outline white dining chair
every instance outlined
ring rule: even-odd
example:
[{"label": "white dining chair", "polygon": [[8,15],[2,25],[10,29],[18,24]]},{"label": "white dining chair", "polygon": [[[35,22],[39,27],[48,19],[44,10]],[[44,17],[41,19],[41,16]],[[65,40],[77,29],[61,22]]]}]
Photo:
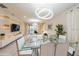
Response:
[{"label": "white dining chair", "polygon": [[26,39],[22,38],[18,40],[17,41],[17,45],[18,55],[21,56],[32,56],[32,52],[33,52],[31,48],[24,46],[25,42],[25,40]]},{"label": "white dining chair", "polygon": [[75,51],[74,57],[75,56],[79,56],[79,47],[77,47]]},{"label": "white dining chair", "polygon": [[61,43],[57,44],[55,56],[67,56],[67,52],[69,47],[69,44],[67,43]]},{"label": "white dining chair", "polygon": [[54,45],[53,43],[46,43],[48,44],[41,45],[41,56],[54,56],[54,48],[55,50]]}]

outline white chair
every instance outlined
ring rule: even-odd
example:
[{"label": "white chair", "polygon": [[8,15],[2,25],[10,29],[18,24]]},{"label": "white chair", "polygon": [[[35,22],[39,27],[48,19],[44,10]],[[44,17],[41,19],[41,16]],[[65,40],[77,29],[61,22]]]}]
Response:
[{"label": "white chair", "polygon": [[57,40],[61,43],[65,43],[67,40],[66,41],[66,36],[64,35],[59,35],[59,40]]},{"label": "white chair", "polygon": [[29,48],[25,47],[24,46],[25,41],[24,37],[18,40],[17,41],[18,54],[18,55],[23,56],[31,56],[32,55],[32,51],[31,48],[27,47]]},{"label": "white chair", "polygon": [[67,56],[67,53],[69,45],[70,44],[66,43],[61,44],[59,43],[56,48],[56,51],[55,56]]},{"label": "white chair", "polygon": [[77,47],[75,51],[75,56],[79,56],[79,47]]},{"label": "white chair", "polygon": [[48,44],[41,45],[41,56],[53,56],[54,54],[54,48],[55,50],[54,45],[53,43],[46,43]]},{"label": "white chair", "polygon": [[74,56],[75,50],[75,48],[71,46],[69,46],[68,51],[68,56]]}]

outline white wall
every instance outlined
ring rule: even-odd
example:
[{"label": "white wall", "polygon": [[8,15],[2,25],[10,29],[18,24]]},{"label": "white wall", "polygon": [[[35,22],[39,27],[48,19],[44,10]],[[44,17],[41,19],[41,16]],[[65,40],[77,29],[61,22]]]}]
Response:
[{"label": "white wall", "polygon": [[65,27],[64,28],[66,32],[67,26],[66,22],[67,18],[65,12],[63,12],[59,14],[51,19],[52,20],[47,21],[45,28],[46,27],[45,29],[48,31],[47,28],[48,24],[52,24],[52,30],[49,32],[55,34],[56,32],[55,33],[56,26],[57,24],[61,24]]}]

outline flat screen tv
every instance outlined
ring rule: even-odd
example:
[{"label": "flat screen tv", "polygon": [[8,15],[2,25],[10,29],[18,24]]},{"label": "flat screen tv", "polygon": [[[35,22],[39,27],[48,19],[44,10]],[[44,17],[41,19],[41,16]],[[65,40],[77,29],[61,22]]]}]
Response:
[{"label": "flat screen tv", "polygon": [[20,30],[20,25],[16,24],[11,24],[11,32],[15,32]]}]

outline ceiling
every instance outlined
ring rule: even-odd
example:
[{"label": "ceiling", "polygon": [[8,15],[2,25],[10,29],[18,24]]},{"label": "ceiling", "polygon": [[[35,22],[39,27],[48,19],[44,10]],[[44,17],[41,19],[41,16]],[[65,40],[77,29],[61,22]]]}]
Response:
[{"label": "ceiling", "polygon": [[37,8],[41,8],[39,7],[44,8],[49,8],[53,11],[54,15],[54,16],[67,9],[77,4],[73,3],[4,3],[4,5],[8,7],[8,9],[18,17],[23,20],[28,21],[30,19],[39,19],[35,14],[35,9]]}]

